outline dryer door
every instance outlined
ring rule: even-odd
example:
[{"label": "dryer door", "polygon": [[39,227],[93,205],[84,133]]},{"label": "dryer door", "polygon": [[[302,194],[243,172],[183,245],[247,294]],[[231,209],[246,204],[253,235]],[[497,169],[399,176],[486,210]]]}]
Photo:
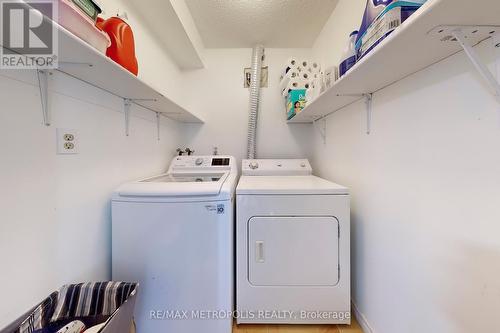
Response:
[{"label": "dryer door", "polygon": [[249,282],[256,286],[332,286],[337,284],[339,280],[339,221],[334,217],[276,217],[252,217],[248,222],[248,262]]}]

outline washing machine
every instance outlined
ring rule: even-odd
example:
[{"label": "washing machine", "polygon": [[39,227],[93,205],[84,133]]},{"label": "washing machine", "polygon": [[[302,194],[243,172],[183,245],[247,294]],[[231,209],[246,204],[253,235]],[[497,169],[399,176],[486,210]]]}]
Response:
[{"label": "washing machine", "polygon": [[135,317],[138,333],[167,332],[197,333],[201,332],[216,333],[230,333],[232,328],[232,313],[234,305],[234,203],[238,172],[234,158],[229,156],[177,156],[171,163],[168,173],[122,185],[114,192],[112,202],[112,280],[135,281],[141,283],[135,310]]},{"label": "washing machine", "polygon": [[350,324],[350,196],[347,188],[314,176],[308,159],[294,160],[243,160],[242,165],[242,174],[236,190],[237,195],[236,248],[237,253],[236,286],[237,323],[339,324]]}]

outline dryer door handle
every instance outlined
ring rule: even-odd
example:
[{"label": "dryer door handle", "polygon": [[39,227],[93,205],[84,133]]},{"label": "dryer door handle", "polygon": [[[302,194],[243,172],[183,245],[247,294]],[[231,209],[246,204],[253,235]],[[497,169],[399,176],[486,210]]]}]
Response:
[{"label": "dryer door handle", "polygon": [[264,263],[264,241],[256,241],[255,244],[255,259],[257,263]]}]

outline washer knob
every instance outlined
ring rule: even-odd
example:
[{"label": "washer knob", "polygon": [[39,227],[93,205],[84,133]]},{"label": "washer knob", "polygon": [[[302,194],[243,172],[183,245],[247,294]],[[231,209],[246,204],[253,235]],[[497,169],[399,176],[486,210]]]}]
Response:
[{"label": "washer knob", "polygon": [[258,168],[258,166],[259,166],[257,162],[253,161],[252,163],[251,161],[249,165],[250,169],[254,170]]},{"label": "washer knob", "polygon": [[306,168],[306,165],[303,161],[300,166],[304,168],[305,166]]},{"label": "washer knob", "polygon": [[197,158],[195,161],[195,165],[199,166],[203,164],[203,158]]}]

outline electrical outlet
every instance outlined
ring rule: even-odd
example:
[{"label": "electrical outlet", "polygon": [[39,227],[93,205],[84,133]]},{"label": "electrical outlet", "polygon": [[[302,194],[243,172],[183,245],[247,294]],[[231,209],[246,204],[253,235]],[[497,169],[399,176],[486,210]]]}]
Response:
[{"label": "electrical outlet", "polygon": [[77,131],[73,129],[65,129],[59,128],[56,130],[57,134],[57,154],[78,154],[78,147],[79,149]]}]

